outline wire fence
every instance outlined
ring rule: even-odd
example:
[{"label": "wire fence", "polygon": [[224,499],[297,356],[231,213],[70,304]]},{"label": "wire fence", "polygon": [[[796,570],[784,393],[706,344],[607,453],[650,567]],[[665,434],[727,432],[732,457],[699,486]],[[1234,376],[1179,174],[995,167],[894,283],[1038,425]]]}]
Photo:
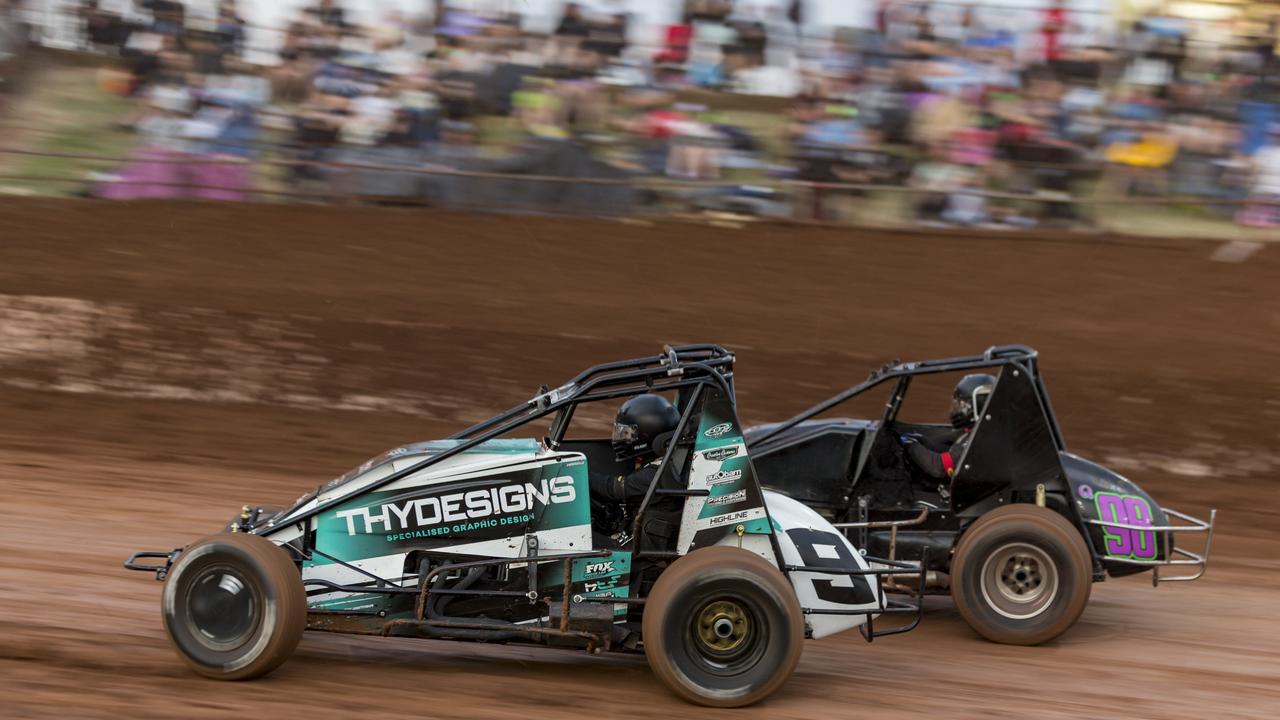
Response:
[{"label": "wire fence", "polygon": [[[613,178],[467,170],[432,165],[406,165],[293,158],[244,158],[174,152],[166,156],[146,157],[43,151],[0,147],[0,157],[48,158],[120,168],[135,163],[174,168],[168,178],[135,178],[112,174],[67,175],[0,171],[0,183],[20,183],[29,187],[72,186],[82,195],[111,197],[105,187],[137,188],[137,198],[159,198],[286,202],[292,201],[334,204],[387,203],[557,215],[654,216],[687,212],[690,197],[704,202],[697,210],[750,218],[749,201],[735,202],[731,188],[748,188],[748,197],[767,197],[777,204],[776,212],[766,214],[772,220],[884,225],[856,212],[850,217],[833,218],[827,209],[840,198],[905,195],[913,202],[918,196],[939,194],[936,189],[880,183],[818,182],[785,178],[760,178],[741,185],[722,180],[692,179],[628,174]],[[1099,208],[1128,206],[1162,213],[1175,206],[1230,208],[1236,215],[1248,209],[1280,215],[1280,198],[1212,198],[1184,195],[1130,197],[1100,193],[1084,196],[1048,191],[1016,192],[969,188],[958,192],[990,202],[1064,207],[1088,229],[1101,229],[1089,221],[1089,214]],[[437,192],[381,193],[366,188],[369,175],[402,178],[424,177],[464,182],[446,197]],[[210,168],[244,169],[234,182],[209,181]],[[320,180],[303,189],[288,176],[304,169]],[[1220,235],[1234,238],[1239,227],[1224,219]],[[627,200],[610,202],[601,193],[626,192]],[[261,169],[276,170],[280,177],[264,178]],[[559,187],[563,190],[528,191],[533,187]],[[579,193],[572,201],[566,193]]]}]

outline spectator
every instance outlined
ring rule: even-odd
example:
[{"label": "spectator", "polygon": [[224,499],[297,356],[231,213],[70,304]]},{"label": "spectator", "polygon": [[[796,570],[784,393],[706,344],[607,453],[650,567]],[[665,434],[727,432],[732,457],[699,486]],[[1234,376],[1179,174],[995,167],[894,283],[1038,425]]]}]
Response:
[{"label": "spectator", "polygon": [[242,56],[244,50],[246,35],[246,22],[238,13],[236,0],[219,0],[216,21],[216,31],[218,38],[220,51],[224,56],[238,57]]},{"label": "spectator", "polygon": [[1063,49],[1061,45],[1061,37],[1069,28],[1069,15],[1065,0],[1053,0],[1052,5],[1045,9],[1042,24],[1040,30],[1043,42],[1043,57],[1046,62],[1055,62],[1063,58]]},{"label": "spectator", "polygon": [[590,29],[580,5],[575,2],[565,3],[561,18],[552,33],[552,41],[547,45],[550,49],[549,62],[554,65],[571,66],[578,62],[577,54],[588,34]]},{"label": "spectator", "polygon": [[616,12],[600,18],[588,24],[588,32],[582,44],[583,50],[596,56],[596,61],[600,62],[620,58],[627,45],[627,33],[629,21],[627,14],[622,12]]},{"label": "spectator", "polygon": [[0,111],[4,111],[7,97],[15,92],[17,83],[23,79],[25,72],[27,33],[25,25],[18,16],[16,0],[0,0]]},{"label": "spectator", "polygon": [[345,9],[339,4],[338,0],[319,0],[318,4],[305,9],[304,13],[313,21],[322,27],[341,30],[347,27]]},{"label": "spectator", "polygon": [[1250,187],[1250,198],[1254,203],[1244,207],[1240,219],[1241,223],[1250,226],[1271,228],[1280,226],[1280,126],[1274,124],[1271,129],[1269,143],[1255,154],[1252,159],[1252,177]]}]

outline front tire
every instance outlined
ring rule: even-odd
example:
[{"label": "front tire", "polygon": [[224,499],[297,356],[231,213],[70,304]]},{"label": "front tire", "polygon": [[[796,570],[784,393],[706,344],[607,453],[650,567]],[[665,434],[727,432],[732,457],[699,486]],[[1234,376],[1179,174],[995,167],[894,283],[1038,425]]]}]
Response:
[{"label": "front tire", "polygon": [[951,593],[960,614],[971,627],[988,640],[1005,644],[1036,645],[1060,636],[1078,620],[1088,602],[1092,583],[1092,559],[1080,533],[1059,513],[1035,505],[1017,504],[996,509],[980,517],[961,537],[951,563]]},{"label": "front tire", "polygon": [[751,552],[730,546],[699,549],[674,562],[657,580],[645,604],[642,625],[645,654],[652,669],[662,683],[688,702],[715,707],[738,707],[755,703],[773,693],[789,678],[799,661],[805,632],[802,612],[790,583],[774,565]]},{"label": "front tire", "polygon": [[306,597],[299,572],[287,552],[265,538],[247,534],[225,533],[199,540],[183,550],[168,574],[163,593],[163,617],[170,639],[185,662],[198,673],[215,679],[240,680],[262,676],[277,668],[293,653],[306,626]]}]

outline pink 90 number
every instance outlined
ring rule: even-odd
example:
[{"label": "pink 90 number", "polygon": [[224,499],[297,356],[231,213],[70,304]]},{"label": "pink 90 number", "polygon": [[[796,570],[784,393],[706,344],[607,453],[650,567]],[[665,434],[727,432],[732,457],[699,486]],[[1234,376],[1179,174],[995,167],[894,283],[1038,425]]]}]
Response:
[{"label": "pink 90 number", "polygon": [[[1094,495],[1099,519],[1104,522],[1113,522],[1127,525],[1148,526],[1152,525],[1152,514],[1149,503],[1141,497],[1098,492]],[[1154,559],[1156,555],[1155,532],[1103,525],[1107,555],[1114,557],[1122,557],[1136,559]]]}]

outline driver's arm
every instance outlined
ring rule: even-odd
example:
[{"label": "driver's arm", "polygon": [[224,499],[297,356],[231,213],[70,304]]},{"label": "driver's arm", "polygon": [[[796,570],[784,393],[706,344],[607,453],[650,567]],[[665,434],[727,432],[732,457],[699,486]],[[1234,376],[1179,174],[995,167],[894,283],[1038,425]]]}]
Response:
[{"label": "driver's arm", "polygon": [[932,478],[943,480],[950,478],[955,472],[955,460],[950,450],[942,452],[935,452],[913,439],[909,439],[904,442],[904,449],[911,462]]},{"label": "driver's arm", "polygon": [[598,499],[626,505],[638,505],[643,499],[657,471],[656,465],[648,464],[637,469],[628,475],[607,477],[591,478],[591,491]]}]

